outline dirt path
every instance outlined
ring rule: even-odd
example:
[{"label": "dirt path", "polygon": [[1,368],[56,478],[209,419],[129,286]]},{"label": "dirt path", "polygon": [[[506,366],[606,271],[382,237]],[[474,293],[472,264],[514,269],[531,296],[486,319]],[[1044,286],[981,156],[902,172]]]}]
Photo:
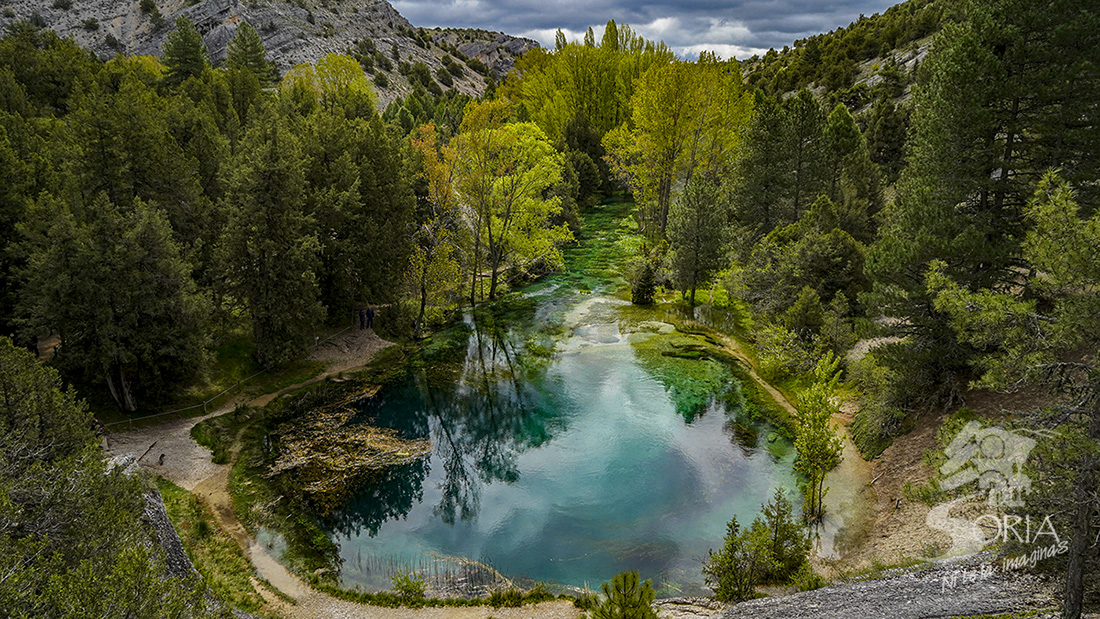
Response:
[{"label": "dirt path", "polygon": [[[290,619],[483,619],[490,616],[500,619],[577,619],[582,613],[567,601],[556,601],[516,608],[495,608],[487,607],[414,609],[375,607],[341,600],[313,589],[279,563],[264,545],[255,540],[235,517],[228,488],[230,465],[212,463],[209,451],[191,439],[191,429],[205,419],[230,412],[236,404],[231,403],[216,411],[200,417],[171,421],[160,425],[111,434],[107,442],[108,451],[115,455],[133,454],[138,464],[190,491],[211,509],[220,528],[236,540],[257,571],[258,575],[295,601],[292,605],[271,592],[255,580],[253,586],[264,597],[272,611]],[[328,362],[330,367],[314,378],[255,398],[248,402],[249,406],[262,407],[280,395],[338,374],[364,367],[376,352],[393,344],[380,338],[372,330],[354,330],[322,343],[310,359]]]}]

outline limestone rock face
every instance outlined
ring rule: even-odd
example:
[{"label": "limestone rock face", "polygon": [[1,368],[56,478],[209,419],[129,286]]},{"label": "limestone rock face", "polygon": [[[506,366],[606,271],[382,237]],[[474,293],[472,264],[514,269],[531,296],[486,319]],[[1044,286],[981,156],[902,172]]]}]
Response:
[{"label": "limestone rock face", "polygon": [[401,73],[402,64],[425,63],[434,74],[442,69],[444,57],[449,55],[464,68],[463,75],[453,78],[455,90],[475,97],[485,91],[486,77],[465,66],[460,55],[479,60],[500,79],[512,69],[516,58],[539,44],[535,41],[482,30],[418,29],[383,0],[155,0],[156,11],[142,12],[140,0],[70,0],[66,9],[64,0],[0,0],[0,26],[27,19],[43,25],[106,58],[118,53],[158,55],[178,16],[185,15],[203,36],[214,64],[225,60],[226,48],[240,22],[248,22],[259,32],[270,58],[282,72],[299,63],[313,63],[328,53],[346,53],[360,41],[371,40],[375,49],[393,64],[389,71],[375,65],[372,72],[386,74],[376,88],[383,105],[413,90],[406,76]]}]

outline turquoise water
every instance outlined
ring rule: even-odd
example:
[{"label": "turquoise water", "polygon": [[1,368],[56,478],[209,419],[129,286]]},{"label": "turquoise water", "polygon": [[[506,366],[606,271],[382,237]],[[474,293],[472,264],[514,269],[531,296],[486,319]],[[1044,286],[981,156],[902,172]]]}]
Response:
[{"label": "turquoise water", "polygon": [[[465,335],[451,337],[454,349],[447,360],[426,361],[424,370],[381,393],[363,409],[363,420],[395,428],[408,437],[429,437],[434,449],[429,460],[393,472],[365,489],[326,525],[340,549],[342,585],[373,590],[388,589],[393,568],[427,566],[440,557],[461,557],[489,564],[505,576],[594,588],[619,572],[635,568],[665,595],[702,593],[701,565],[708,549],[720,547],[730,517],[749,523],[778,486],[797,496],[791,465],[794,454],[787,444],[766,445],[767,428],[735,432],[735,399],[717,397],[689,415],[677,408],[659,362],[642,363],[639,341],[668,336],[674,327],[658,321],[639,321],[637,308],[624,318],[626,302],[610,296],[565,294],[551,282],[530,288],[507,319],[467,318]],[[688,363],[717,364],[701,358]]]}]

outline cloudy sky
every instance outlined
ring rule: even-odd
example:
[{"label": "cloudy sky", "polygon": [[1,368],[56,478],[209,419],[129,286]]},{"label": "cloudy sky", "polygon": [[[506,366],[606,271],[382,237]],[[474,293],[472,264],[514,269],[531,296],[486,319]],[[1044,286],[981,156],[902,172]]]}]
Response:
[{"label": "cloudy sky", "polygon": [[536,39],[545,47],[553,47],[555,31],[560,27],[570,40],[580,40],[590,25],[600,36],[607,19],[628,24],[647,39],[662,40],[683,57],[694,57],[702,50],[712,50],[724,57],[746,58],[772,47],[781,48],[801,38],[847,25],[862,13],[870,16],[902,0],[685,0],[675,3],[660,3],[649,0],[612,0],[608,2],[589,2],[572,0],[390,0],[391,4],[416,26],[428,28],[438,26],[481,28]]}]

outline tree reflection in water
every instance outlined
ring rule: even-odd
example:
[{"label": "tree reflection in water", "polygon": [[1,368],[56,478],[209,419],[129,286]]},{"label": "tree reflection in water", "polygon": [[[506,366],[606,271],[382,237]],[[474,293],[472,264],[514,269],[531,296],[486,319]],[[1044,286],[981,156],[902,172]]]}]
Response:
[{"label": "tree reflection in water", "polygon": [[467,319],[466,343],[452,359],[428,359],[405,383],[389,387],[362,411],[373,423],[394,428],[408,438],[432,438],[434,451],[432,459],[392,470],[363,488],[348,504],[327,523],[332,529],[348,536],[365,530],[373,537],[387,520],[405,517],[423,497],[423,485],[433,462],[442,467],[441,498],[433,511],[446,524],[477,519],[482,486],[496,482],[513,483],[521,477],[516,458],[526,449],[541,445],[563,426],[539,385],[547,367],[547,359],[525,351],[524,327],[530,327],[530,316],[517,327],[509,327],[504,323],[517,324],[514,311],[506,319],[486,312]]}]

